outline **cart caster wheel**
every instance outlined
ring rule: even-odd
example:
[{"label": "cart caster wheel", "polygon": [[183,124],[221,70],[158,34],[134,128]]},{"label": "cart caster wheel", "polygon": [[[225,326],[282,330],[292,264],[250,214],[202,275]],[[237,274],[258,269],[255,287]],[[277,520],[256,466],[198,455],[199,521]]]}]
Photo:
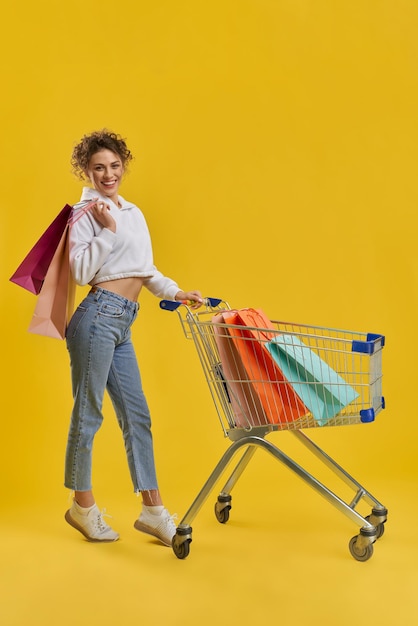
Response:
[{"label": "cart caster wheel", "polygon": [[173,541],[172,548],[174,553],[177,558],[181,560],[187,558],[188,554],[189,556],[191,539],[188,539],[182,543],[178,544]]},{"label": "cart caster wheel", "polygon": [[352,538],[349,543],[349,549],[352,556],[358,561],[367,561],[372,557],[373,553],[373,544],[371,543],[367,544],[363,546],[358,545],[359,536],[357,535]]},{"label": "cart caster wheel", "polygon": [[184,529],[178,528],[177,531],[172,540],[172,548],[175,555],[178,559],[185,559],[189,555],[190,549],[190,544],[192,540],[191,536],[192,528],[188,527]]},{"label": "cart caster wheel", "polygon": [[215,514],[217,519],[220,523],[225,524],[229,519],[229,512],[231,507],[227,506],[219,510],[218,506],[218,502],[215,505]]},{"label": "cart caster wheel", "polygon": [[[376,531],[376,540],[383,536],[385,530],[385,526],[384,525],[386,520],[384,521],[379,523],[375,525]],[[372,517],[372,515],[369,515],[364,518],[370,523],[374,523],[370,521]]]},{"label": "cart caster wheel", "polygon": [[215,504],[215,515],[218,521],[223,524],[229,521],[229,512],[231,508],[231,502],[232,498],[230,495],[222,494],[218,496],[218,500]]}]

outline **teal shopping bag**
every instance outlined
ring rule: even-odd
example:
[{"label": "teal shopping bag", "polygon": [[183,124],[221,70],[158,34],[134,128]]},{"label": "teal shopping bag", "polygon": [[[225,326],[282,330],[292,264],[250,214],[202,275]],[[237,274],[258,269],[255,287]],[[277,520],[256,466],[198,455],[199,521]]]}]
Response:
[{"label": "teal shopping bag", "polygon": [[310,348],[295,336],[288,334],[281,334],[272,339],[266,346],[287,380],[321,426],[324,424],[357,398],[359,394],[338,374]]}]

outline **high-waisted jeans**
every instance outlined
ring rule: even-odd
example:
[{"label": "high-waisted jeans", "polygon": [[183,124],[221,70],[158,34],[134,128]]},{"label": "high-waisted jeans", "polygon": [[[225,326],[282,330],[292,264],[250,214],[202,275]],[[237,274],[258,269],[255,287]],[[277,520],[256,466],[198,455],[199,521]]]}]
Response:
[{"label": "high-waisted jeans", "polygon": [[142,388],[141,378],[131,338],[131,326],[137,316],[139,305],[123,297],[96,286],[78,306],[68,326],[66,340],[71,362],[72,383],[74,402],[68,438],[65,468],[65,487],[78,491],[87,491],[91,489],[93,439],[103,420],[102,406],[105,389],[109,393],[123,435],[130,473],[135,492],[158,489],[155,469],[150,414]]}]

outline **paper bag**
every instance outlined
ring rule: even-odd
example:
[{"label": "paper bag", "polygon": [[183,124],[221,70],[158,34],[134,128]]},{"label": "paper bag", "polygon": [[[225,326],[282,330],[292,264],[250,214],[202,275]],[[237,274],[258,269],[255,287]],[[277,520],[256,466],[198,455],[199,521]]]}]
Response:
[{"label": "paper bag", "polygon": [[315,419],[322,426],[358,397],[358,393],[338,374],[310,348],[297,337],[289,334],[281,334],[273,338],[266,346],[284,375],[303,402],[309,409]]},{"label": "paper bag", "polygon": [[69,257],[69,226],[67,226],[62,236],[45,277],[41,290],[38,296],[34,313],[29,328],[29,332],[53,338],[64,339],[67,325],[73,311],[75,292],[75,284],[70,272]]},{"label": "paper bag", "polygon": [[237,348],[227,326],[220,326],[225,323],[223,314],[219,313],[212,318],[212,322],[214,325],[214,336],[217,346],[222,369],[222,378],[226,388],[227,396],[234,414],[236,426],[245,428],[251,426],[269,424],[260,400],[252,382],[250,381]]},{"label": "paper bag", "polygon": [[266,343],[274,337],[274,329],[270,321],[260,309],[242,309],[238,311],[224,312],[224,319],[228,325],[228,330],[232,338],[245,370],[247,378],[252,384],[262,405],[267,421],[274,424],[292,422],[309,413],[308,409],[288,382],[281,370],[266,347]]},{"label": "paper bag", "polygon": [[66,227],[73,224],[85,214],[95,203],[97,199],[79,202],[73,207],[67,204],[63,208],[39,239],[21,263],[9,280],[31,292],[36,295],[40,293],[44,280],[48,270]]},{"label": "paper bag", "polygon": [[36,295],[40,293],[44,279],[59,244],[68,222],[72,209],[67,203],[54,220],[42,235],[29,252],[11,277],[11,281]]}]

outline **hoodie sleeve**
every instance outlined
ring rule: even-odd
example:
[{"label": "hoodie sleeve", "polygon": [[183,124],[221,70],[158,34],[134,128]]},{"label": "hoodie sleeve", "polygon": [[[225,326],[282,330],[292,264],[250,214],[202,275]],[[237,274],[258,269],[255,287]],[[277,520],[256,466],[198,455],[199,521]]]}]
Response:
[{"label": "hoodie sleeve", "polygon": [[174,300],[176,295],[181,289],[174,280],[165,276],[154,266],[154,272],[153,276],[144,280],[144,286],[154,295],[159,298],[165,299]]},{"label": "hoodie sleeve", "polygon": [[75,281],[79,285],[87,285],[94,277],[108,257],[116,241],[116,234],[97,223],[91,215],[87,213],[73,224],[70,229],[69,239],[70,243],[70,265],[72,274]]}]

